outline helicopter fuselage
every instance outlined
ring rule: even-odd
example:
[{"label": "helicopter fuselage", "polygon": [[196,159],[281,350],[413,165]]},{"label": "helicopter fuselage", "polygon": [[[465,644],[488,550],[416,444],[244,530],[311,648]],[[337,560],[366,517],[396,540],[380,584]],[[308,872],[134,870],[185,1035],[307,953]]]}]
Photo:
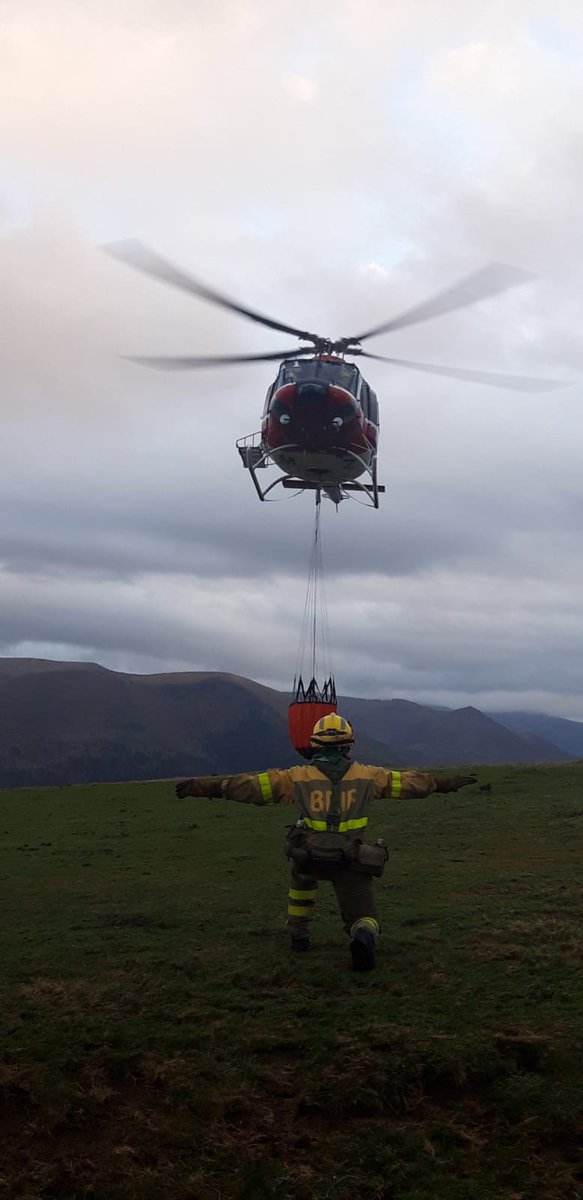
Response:
[{"label": "helicopter fuselage", "polygon": [[296,478],[323,483],[351,481],[370,471],[376,457],[379,431],[377,399],[356,366],[334,356],[318,356],[312,359],[284,362],[266,397],[261,427],[262,447],[280,469]]}]

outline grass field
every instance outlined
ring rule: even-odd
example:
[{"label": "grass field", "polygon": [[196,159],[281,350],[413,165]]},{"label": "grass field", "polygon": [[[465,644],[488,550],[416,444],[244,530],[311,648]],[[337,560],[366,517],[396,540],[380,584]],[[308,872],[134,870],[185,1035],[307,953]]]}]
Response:
[{"label": "grass field", "polygon": [[311,954],[291,957],[285,925],[287,874],[282,835],[291,810],[257,809],[211,801],[177,801],[168,782],[0,791],[1,989],[0,1114],[0,1196],[16,1200],[503,1200],[575,1200],[583,1195],[582,1114],[583,945],[580,894],[583,840],[583,763],[554,767],[482,769],[478,781],[493,783],[487,796],[472,787],[453,796],[377,804],[374,828],[391,846],[389,870],[376,887],[384,930],[377,971],[354,976],[330,885],[321,884]]}]

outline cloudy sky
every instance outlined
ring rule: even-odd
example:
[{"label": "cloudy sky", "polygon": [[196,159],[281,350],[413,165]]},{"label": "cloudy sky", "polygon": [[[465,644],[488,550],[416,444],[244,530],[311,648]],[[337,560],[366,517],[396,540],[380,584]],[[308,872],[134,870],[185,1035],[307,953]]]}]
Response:
[{"label": "cloudy sky", "polygon": [[165,375],[124,360],[123,355],[278,351],[288,339],[146,278],[102,254],[100,244],[135,236],[210,284],[283,321],[337,337],[378,323],[493,260],[534,272],[535,281],[463,311],[374,340],[375,352],[423,361],[565,380],[570,388],[531,396],[370,364],[366,373],[381,402],[380,480],[388,487],[380,510],[327,502],[321,515],[333,664],[340,693],[499,709],[527,708],[583,720],[583,11],[575,0],[196,0],[0,0],[0,227],[2,467],[0,474],[0,655],[92,660],[121,671],[225,670],[285,689],[296,671],[313,525],[313,495],[261,505],[235,451],[235,439],[256,429],[273,364]]}]

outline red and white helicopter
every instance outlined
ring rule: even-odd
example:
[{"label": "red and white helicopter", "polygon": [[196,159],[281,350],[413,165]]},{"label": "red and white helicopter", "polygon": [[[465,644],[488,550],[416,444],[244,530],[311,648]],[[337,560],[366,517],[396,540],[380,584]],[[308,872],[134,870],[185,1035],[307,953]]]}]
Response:
[{"label": "red and white helicopter", "polygon": [[[363,341],[449,313],[533,279],[531,272],[493,262],[411,310],[358,334],[333,340],[289,325],[250,309],[181,271],[142,243],[132,240],[103,247],[109,254],[153,277],[271,329],[292,335],[309,344],[281,351],[242,355],[158,357],[137,357],[131,361],[164,370],[179,370],[280,360],[278,375],[267,390],[259,432],[240,438],[236,444],[245,467],[249,470],[260,499],[266,501],[277,484],[297,492],[309,489],[325,493],[336,504],[351,493],[359,493],[364,502],[379,508],[379,494],[385,490],[377,481],[377,460],[379,429],[378,398],[355,364],[346,360],[361,357],[457,380],[529,392],[541,392],[567,385],[562,382],[412,362],[371,353],[361,348]],[[258,471],[274,466],[282,473],[263,486]]]}]

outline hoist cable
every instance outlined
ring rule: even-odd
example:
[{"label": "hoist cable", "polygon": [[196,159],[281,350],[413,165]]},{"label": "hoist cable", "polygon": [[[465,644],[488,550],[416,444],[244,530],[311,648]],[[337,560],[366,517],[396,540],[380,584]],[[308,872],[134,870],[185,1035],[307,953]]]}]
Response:
[{"label": "hoist cable", "polygon": [[316,506],[312,547],[306,594],[294,690],[298,679],[302,679],[304,670],[309,664],[311,680],[316,680],[319,669],[324,666],[326,675],[332,677],[330,633],[325,583],[321,531],[321,494],[319,489],[316,493]]}]

